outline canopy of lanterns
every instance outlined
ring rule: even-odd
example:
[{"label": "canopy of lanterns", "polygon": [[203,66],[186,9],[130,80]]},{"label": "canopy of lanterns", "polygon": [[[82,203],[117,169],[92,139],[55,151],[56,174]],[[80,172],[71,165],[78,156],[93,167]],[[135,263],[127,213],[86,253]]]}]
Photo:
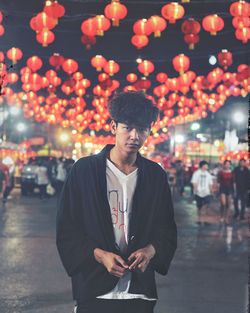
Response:
[{"label": "canopy of lanterns", "polygon": [[[179,29],[183,34],[185,42],[190,51],[184,54],[177,51],[171,62],[171,71],[175,71],[177,75],[169,75],[167,67],[161,64],[161,70],[156,71],[155,60],[144,57],[134,64],[134,70],[128,73],[126,69],[126,63],[116,60],[116,55],[112,60],[101,54],[92,54],[89,59],[89,63],[93,69],[93,74],[87,77],[82,68],[81,60],[76,59],[69,55],[52,52],[48,58],[43,58],[43,48],[52,47],[57,38],[53,30],[60,29],[60,21],[67,13],[67,7],[57,1],[45,1],[42,11],[31,17],[29,26],[34,32],[34,38],[41,47],[41,53],[33,54],[23,50],[15,46],[15,42],[7,49],[0,52],[0,82],[1,88],[0,103],[6,103],[22,108],[25,117],[40,123],[43,122],[77,130],[75,136],[77,141],[88,140],[87,136],[83,134],[85,130],[94,130],[102,135],[110,130],[107,106],[108,99],[118,90],[143,90],[151,97],[161,113],[159,119],[153,128],[153,135],[149,142],[159,142],[166,139],[167,131],[162,131],[167,127],[188,122],[207,117],[209,112],[215,112],[224,105],[229,96],[246,96],[250,89],[250,68],[246,63],[239,64],[235,70],[230,70],[234,56],[230,49],[223,49],[217,53],[218,65],[205,73],[199,73],[192,70],[193,60],[191,50],[198,47],[199,43],[202,39],[202,30],[211,34],[211,38],[224,29],[224,17],[217,14],[208,14],[200,21],[190,16],[185,17],[185,10],[192,3],[183,4],[175,2],[169,2],[161,7],[161,15],[157,15],[153,11],[151,16],[130,22],[131,28],[131,46],[141,51],[149,44],[151,34],[157,40],[161,40],[163,33],[175,23],[179,23]],[[93,15],[84,19],[80,25],[80,40],[88,50],[98,43],[99,38],[103,37],[112,28],[122,29],[123,25],[129,17],[129,8],[118,0],[113,0],[104,7],[103,14]],[[228,5],[228,13],[232,19],[232,28],[235,28],[235,41],[239,40],[243,46],[247,43],[250,37],[250,4],[244,1],[237,1]],[[3,10],[0,14],[0,36],[5,36],[5,13]],[[102,141],[110,140],[110,136],[92,136],[92,140]]]}]

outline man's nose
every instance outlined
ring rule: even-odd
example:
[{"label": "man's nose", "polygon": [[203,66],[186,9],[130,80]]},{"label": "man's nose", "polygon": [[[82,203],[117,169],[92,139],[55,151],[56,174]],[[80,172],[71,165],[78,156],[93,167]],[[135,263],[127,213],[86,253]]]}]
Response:
[{"label": "man's nose", "polygon": [[133,138],[138,139],[139,137],[138,131],[134,128],[130,131],[130,137]]}]

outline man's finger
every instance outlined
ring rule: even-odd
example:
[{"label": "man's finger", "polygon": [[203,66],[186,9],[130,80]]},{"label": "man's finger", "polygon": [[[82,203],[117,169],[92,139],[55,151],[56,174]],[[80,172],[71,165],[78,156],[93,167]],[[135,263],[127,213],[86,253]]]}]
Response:
[{"label": "man's finger", "polygon": [[129,257],[128,259],[129,263],[132,259],[136,258],[136,252],[133,252]]},{"label": "man's finger", "polygon": [[141,257],[138,256],[134,262],[129,266],[129,269],[133,269],[142,261]]},{"label": "man's finger", "polygon": [[128,266],[124,260],[119,256],[116,256],[115,259],[118,263],[122,265],[123,268],[128,268]]}]

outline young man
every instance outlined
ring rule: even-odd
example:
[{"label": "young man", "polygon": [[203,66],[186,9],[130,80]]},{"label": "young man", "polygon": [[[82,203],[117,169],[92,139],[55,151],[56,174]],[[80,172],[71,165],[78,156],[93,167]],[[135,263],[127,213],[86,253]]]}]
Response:
[{"label": "young man", "polygon": [[213,182],[212,176],[208,171],[208,163],[204,160],[199,163],[199,169],[194,172],[192,177],[191,182],[193,185],[193,190],[195,197],[198,213],[197,211],[198,217],[197,224],[201,225],[204,221],[204,224],[209,224],[203,220],[202,215],[202,211],[205,211],[206,216],[207,214],[207,208],[210,201],[211,195],[212,194]]},{"label": "young man", "polygon": [[155,271],[166,276],[177,245],[177,235],[171,196],[165,172],[158,164],[144,158],[138,152],[149,135],[151,125],[157,120],[158,110],[142,92],[122,92],[112,99],[109,104],[109,110],[111,117],[111,131],[115,138],[115,145],[107,145],[99,154],[82,158],[75,163],[67,179],[62,191],[57,218],[57,245],[62,262],[68,274],[72,279],[73,296],[77,304],[77,313],[98,313],[102,312],[115,313],[152,313],[157,299],[155,279]]}]

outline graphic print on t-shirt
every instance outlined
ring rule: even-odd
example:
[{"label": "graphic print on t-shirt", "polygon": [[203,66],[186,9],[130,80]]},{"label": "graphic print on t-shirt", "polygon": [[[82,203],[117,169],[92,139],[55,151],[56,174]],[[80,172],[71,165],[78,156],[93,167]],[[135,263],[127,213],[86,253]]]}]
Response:
[{"label": "graphic print on t-shirt", "polygon": [[115,228],[116,228],[117,240],[117,244],[118,244],[120,248],[124,249],[126,245],[126,241],[125,234],[127,230],[126,227],[124,220],[124,214],[126,214],[128,210],[128,199],[126,199],[126,205],[123,210],[121,195],[119,195],[119,190],[111,190],[109,191],[108,192],[109,202],[111,206],[111,210],[112,222]]}]

